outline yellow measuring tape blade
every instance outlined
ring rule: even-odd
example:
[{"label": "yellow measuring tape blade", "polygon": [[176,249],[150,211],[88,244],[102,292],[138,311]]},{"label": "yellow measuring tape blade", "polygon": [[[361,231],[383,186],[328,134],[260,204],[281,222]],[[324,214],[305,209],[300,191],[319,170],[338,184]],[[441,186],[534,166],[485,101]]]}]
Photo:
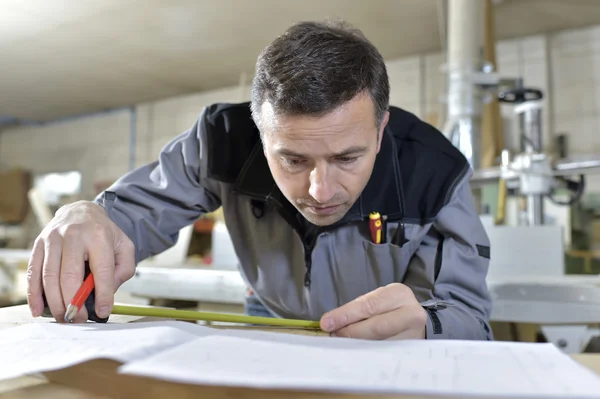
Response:
[{"label": "yellow measuring tape blade", "polygon": [[123,305],[113,305],[112,314],[148,317],[167,318],[198,321],[221,322],[275,326],[292,327],[298,327],[314,329],[320,329],[320,323],[317,321],[263,317],[207,312],[194,311],[188,310],[180,310],[156,307],[143,307]]}]

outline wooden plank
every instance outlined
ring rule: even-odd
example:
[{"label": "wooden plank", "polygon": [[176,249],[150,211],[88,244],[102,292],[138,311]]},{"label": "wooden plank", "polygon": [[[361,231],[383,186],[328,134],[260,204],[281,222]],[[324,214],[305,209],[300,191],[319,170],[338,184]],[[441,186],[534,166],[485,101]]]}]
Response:
[{"label": "wooden plank", "polygon": [[27,376],[14,378],[0,381],[0,394],[21,389],[45,384],[49,381],[42,375],[38,375],[36,376]]},{"label": "wooden plank", "polygon": [[[120,399],[128,399],[139,395],[140,389],[144,389],[144,398],[155,399],[168,397],[187,398],[208,397],[212,398],[271,399],[283,397],[293,399],[351,399],[381,398],[412,399],[428,399],[439,398],[439,396],[407,396],[339,394],[334,393],[275,390],[204,386],[166,382],[148,378],[117,374],[116,370],[120,363],[104,360],[95,360],[71,368],[44,374],[53,385],[72,388],[81,391],[89,392],[89,398],[106,397]],[[575,359],[596,372],[600,372],[600,356],[592,354],[574,356]]]},{"label": "wooden plank", "polygon": [[572,355],[573,359],[589,369],[593,372],[600,374],[600,354],[592,353],[584,353],[582,354],[576,354]]},{"label": "wooden plank", "polygon": [[107,398],[106,396],[96,395],[92,393],[56,384],[39,385],[25,388],[2,394],[0,394],[0,399],[100,399]]},{"label": "wooden plank", "polygon": [[[234,398],[247,399],[271,399],[278,398],[301,399],[319,399],[323,398],[342,399],[364,399],[368,398],[399,399],[417,399],[415,396],[398,396],[341,394],[317,392],[302,392],[294,391],[205,386],[167,382],[143,377],[116,374],[116,370],[119,364],[113,361],[97,360],[67,369],[45,374],[48,379],[56,384],[67,386],[94,394],[117,399],[127,399],[139,396],[141,388],[143,390],[145,399],[180,398],[186,399],[206,397],[220,399],[230,399]],[[433,397],[427,396],[418,399],[434,399]]]}]

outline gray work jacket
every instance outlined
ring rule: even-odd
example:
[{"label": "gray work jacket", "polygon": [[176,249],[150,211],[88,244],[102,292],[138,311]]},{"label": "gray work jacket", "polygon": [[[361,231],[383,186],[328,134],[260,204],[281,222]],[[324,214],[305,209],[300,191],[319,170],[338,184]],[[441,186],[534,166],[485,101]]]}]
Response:
[{"label": "gray work jacket", "polygon": [[[168,143],[159,154],[158,159],[121,177],[107,191],[116,194],[109,216],[135,244],[137,262],[165,250],[175,243],[180,229],[192,223],[201,215],[221,207],[240,263],[240,270],[249,287],[269,311],[279,317],[319,320],[322,314],[379,287],[395,282],[403,283],[410,287],[429,315],[426,334],[428,339],[492,339],[489,321],[491,302],[485,281],[488,267],[490,250],[488,238],[474,207],[469,181],[472,172],[464,156],[437,130],[406,111],[393,107],[371,178],[358,200],[342,220],[319,231],[315,239],[307,241],[299,214],[280,192],[272,177],[263,153],[258,130],[252,120],[248,103],[238,104],[215,104],[204,109],[194,126]],[[374,244],[370,239],[368,220],[373,210],[387,217],[386,243]],[[102,194],[95,201],[102,203]]]}]

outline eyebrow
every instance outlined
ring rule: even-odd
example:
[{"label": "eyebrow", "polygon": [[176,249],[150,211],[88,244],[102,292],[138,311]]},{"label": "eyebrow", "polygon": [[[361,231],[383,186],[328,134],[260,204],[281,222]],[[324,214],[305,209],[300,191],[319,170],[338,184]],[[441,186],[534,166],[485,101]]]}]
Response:
[{"label": "eyebrow", "polygon": [[[328,156],[333,157],[341,157],[358,154],[366,152],[367,147],[363,146],[354,146],[346,149],[340,152],[331,154]],[[288,149],[281,148],[274,151],[280,155],[299,158],[307,158],[308,156],[304,154],[298,153]]]}]

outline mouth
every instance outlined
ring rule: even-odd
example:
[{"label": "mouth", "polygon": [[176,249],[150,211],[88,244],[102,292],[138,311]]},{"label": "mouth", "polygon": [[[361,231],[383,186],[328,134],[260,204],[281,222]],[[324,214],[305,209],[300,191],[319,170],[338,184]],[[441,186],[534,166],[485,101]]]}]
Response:
[{"label": "mouth", "polygon": [[342,206],[342,204],[338,204],[340,205],[326,206],[325,207],[319,206],[320,207],[312,206],[308,206],[307,209],[310,213],[312,213],[316,215],[328,215],[333,214],[339,210]]}]

